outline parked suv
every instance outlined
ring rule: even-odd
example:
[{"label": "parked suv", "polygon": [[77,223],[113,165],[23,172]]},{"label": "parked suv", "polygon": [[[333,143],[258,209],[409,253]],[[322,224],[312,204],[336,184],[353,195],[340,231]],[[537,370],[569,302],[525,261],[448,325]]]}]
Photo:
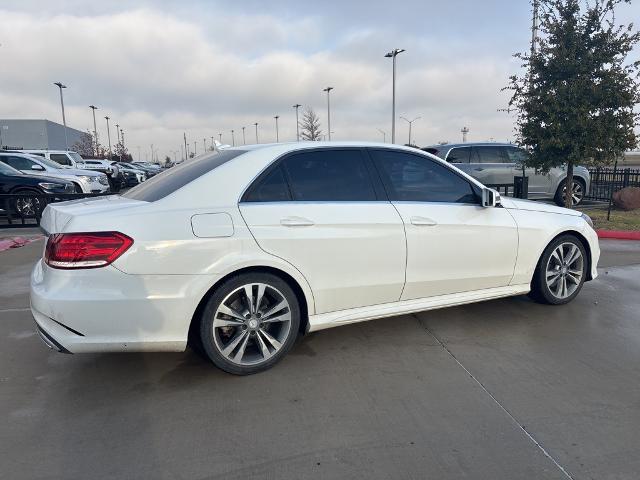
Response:
[{"label": "parked suv", "polygon": [[13,152],[0,152],[0,162],[8,165],[26,174],[45,176],[67,180],[74,184],[76,193],[107,193],[109,190],[109,184],[106,175],[96,172],[71,168],[65,168],[61,165],[53,161],[40,156]]},{"label": "parked suv", "polygon": [[113,161],[93,158],[86,158],[79,162],[78,161],[78,166],[85,169],[101,172],[107,175],[112,191],[117,191],[126,186],[126,182],[121,174],[117,165]]},{"label": "parked suv", "polygon": [[34,154],[53,161],[61,165],[73,168],[79,168],[77,164],[78,163],[83,161],[82,157],[77,153],[78,152],[61,150],[24,150],[20,152],[22,153]]},{"label": "parked suv", "polygon": [[[513,183],[514,176],[522,175],[522,166],[528,155],[525,150],[513,144],[491,143],[464,143],[460,144],[433,145],[421,149],[436,155],[457,167],[478,180],[487,186]],[[552,168],[546,175],[531,167],[525,167],[525,174],[528,179],[528,196],[532,199],[554,199],[558,205],[564,206],[566,189],[565,182],[567,173],[565,168]],[[590,175],[587,169],[576,165],[571,191],[574,206],[582,202],[590,187]]]}]

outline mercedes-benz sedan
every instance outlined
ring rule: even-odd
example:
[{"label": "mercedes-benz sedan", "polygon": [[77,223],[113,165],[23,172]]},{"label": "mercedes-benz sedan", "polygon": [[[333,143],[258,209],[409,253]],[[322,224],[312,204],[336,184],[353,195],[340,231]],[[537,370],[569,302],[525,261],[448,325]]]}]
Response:
[{"label": "mercedes-benz sedan", "polygon": [[234,374],[249,374],[271,367],[291,349],[298,335],[354,322],[528,293],[542,303],[561,305],[574,299],[586,281],[596,278],[599,249],[596,235],[586,215],[551,205],[504,198],[453,166],[428,153],[387,144],[310,142],[236,147],[189,160],[131,189],[127,194],[48,205],[41,222],[48,236],[46,250],[31,275],[31,305],[40,335],[49,346],[63,352],[182,351],[190,339],[219,367]]}]

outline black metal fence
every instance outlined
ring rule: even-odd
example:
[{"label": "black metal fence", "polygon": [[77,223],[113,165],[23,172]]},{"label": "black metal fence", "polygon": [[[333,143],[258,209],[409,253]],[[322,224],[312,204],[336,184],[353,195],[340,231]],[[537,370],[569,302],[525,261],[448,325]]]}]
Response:
[{"label": "black metal fence", "polygon": [[588,200],[601,201],[608,201],[612,193],[630,186],[640,187],[640,168],[635,169],[627,168],[598,167],[589,169],[591,180],[591,185],[588,193],[584,198]]},{"label": "black metal fence", "polygon": [[112,195],[112,193],[99,193],[49,194],[23,193],[18,194],[0,194],[0,228],[32,227],[40,225],[41,216],[43,211],[48,204],[63,201],[73,200],[90,197],[94,197]]}]

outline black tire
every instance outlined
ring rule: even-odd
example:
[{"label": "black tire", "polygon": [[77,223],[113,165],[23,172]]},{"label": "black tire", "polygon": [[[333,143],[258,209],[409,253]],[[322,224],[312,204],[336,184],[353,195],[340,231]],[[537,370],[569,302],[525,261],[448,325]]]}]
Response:
[{"label": "black tire", "polygon": [[[269,369],[284,357],[293,346],[298,335],[301,317],[300,308],[297,297],[287,282],[275,275],[267,273],[246,273],[231,277],[216,289],[207,301],[199,320],[200,343],[208,358],[219,368],[229,373],[237,375],[247,375],[257,373]],[[231,294],[244,285],[262,283],[277,290],[288,303],[290,318],[289,328],[285,338],[281,339],[282,346],[266,360],[250,365],[241,365],[229,360],[221,351],[214,337],[213,319],[222,302]],[[257,352],[258,348],[256,336],[259,336],[258,332],[252,332],[249,340],[254,343],[249,343],[247,348],[254,348]]]},{"label": "black tire", "polygon": [[74,193],[75,193],[79,194],[84,193],[81,186],[77,183],[74,182]]},{"label": "black tire", "polygon": [[[554,201],[558,206],[565,207],[565,202],[563,196],[564,191],[566,183],[566,179],[559,184],[558,188],[554,197]],[[582,196],[577,203],[572,204],[574,207],[581,204],[584,199],[584,195],[586,195],[586,185],[584,180],[579,177],[574,176],[573,181],[573,185],[579,185],[582,192]]]},{"label": "black tire", "polygon": [[[532,279],[530,296],[535,302],[553,305],[560,305],[568,303],[574,299],[582,289],[585,280],[587,276],[590,263],[586,250],[582,242],[576,237],[570,234],[566,234],[558,237],[551,242],[545,249],[537,265]],[[555,250],[562,244],[573,244],[578,248],[582,256],[581,271],[581,277],[575,289],[570,295],[560,298],[553,292],[547,283],[547,267]]]}]

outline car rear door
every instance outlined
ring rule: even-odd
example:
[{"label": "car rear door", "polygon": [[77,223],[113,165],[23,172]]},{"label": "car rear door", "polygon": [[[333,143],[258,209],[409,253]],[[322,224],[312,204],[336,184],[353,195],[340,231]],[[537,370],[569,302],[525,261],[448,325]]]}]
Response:
[{"label": "car rear door", "polygon": [[472,149],[468,173],[485,185],[490,186],[505,185],[509,185],[513,184],[513,170],[514,164],[510,161],[505,152],[504,148],[498,145],[488,145],[486,146],[474,146]]},{"label": "car rear door", "polygon": [[389,198],[402,217],[405,225],[407,244],[406,284],[401,299],[406,300],[507,286],[513,276],[518,246],[518,233],[516,224],[506,208],[480,207],[477,188],[461,175],[440,162],[421,155],[391,149],[371,149],[371,154],[380,173]]},{"label": "car rear door", "polygon": [[524,166],[525,175],[528,179],[528,192],[534,195],[548,193],[551,189],[551,177],[548,173],[544,174],[525,164],[528,155],[526,151],[520,148],[514,146],[512,147],[505,147],[505,151],[510,159],[514,164],[513,173],[514,176],[522,176],[523,164]]},{"label": "car rear door", "polygon": [[384,198],[384,191],[368,157],[361,149],[323,148],[294,152],[277,161],[260,176],[247,191],[240,202],[240,211],[254,237],[262,249],[289,262],[303,274],[312,288],[317,313],[322,313],[398,301],[404,284],[406,257],[406,244],[402,219],[389,201]]}]

